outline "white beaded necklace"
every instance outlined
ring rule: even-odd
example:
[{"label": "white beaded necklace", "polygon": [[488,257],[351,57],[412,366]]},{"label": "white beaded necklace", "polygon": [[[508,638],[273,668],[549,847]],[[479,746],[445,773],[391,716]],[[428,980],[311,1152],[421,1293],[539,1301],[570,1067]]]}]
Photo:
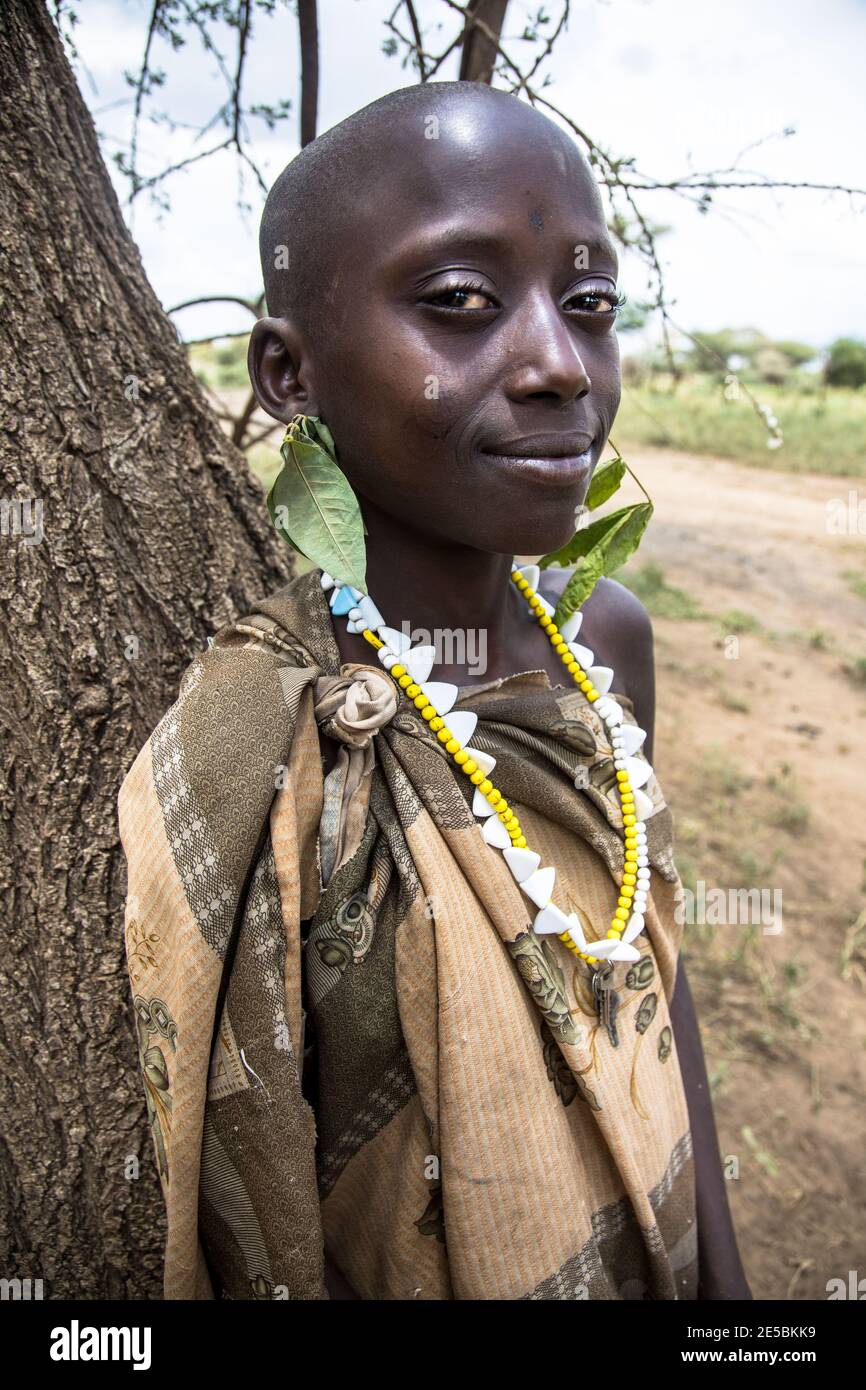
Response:
[{"label": "white beaded necklace", "polygon": [[582,612],[574,613],[559,630],[553,622],[554,607],[536,592],[540,574],[538,565],[516,566],[510,576],[573,678],[605,725],[612,747],[622,815],[625,851],[616,909],[605,937],[587,942],[577,913],[565,913],[553,903],[556,868],[542,865],[540,855],[528,847],[516,814],[490,779],[497,759],[469,745],[479,717],[468,710],[457,711],[444,723],[459,693],[457,685],[429,680],[435,658],[434,646],[412,646],[408,636],[388,626],[371,597],[323,572],[321,589],[332,592],[329,602],[332,615],[346,617],[348,631],[361,634],[378,652],[379,660],[425,720],[456,765],[474,784],[473,812],[480,821],[484,842],[502,852],[516,883],[535,906],[534,931],[540,935],[555,934],[572,953],[594,966],[639,959],[640,953],[632,943],[644,929],[650,876],[645,823],[653,802],[640,789],[652,775],[652,766],[638,753],[647,734],[635,724],[624,723],[622,707],[608,694],[614,674],[610,668],[594,665],[594,653],[574,641],[582,622]]}]

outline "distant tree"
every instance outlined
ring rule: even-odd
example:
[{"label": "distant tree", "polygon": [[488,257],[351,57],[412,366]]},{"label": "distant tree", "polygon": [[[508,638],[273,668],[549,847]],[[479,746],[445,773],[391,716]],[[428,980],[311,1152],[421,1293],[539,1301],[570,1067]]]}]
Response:
[{"label": "distant tree", "polygon": [[692,346],[686,352],[683,359],[683,366],[686,371],[703,372],[722,378],[731,370],[738,370],[745,365],[750,365],[756,352],[769,344],[767,338],[756,329],[748,327],[739,329],[725,328],[713,332],[703,331],[690,335]]},{"label": "distant tree", "polygon": [[617,320],[617,334],[639,331],[644,328],[655,307],[652,303],[643,303],[639,301],[628,301],[621,310]]},{"label": "distant tree", "polygon": [[782,385],[788,380],[793,369],[793,365],[789,357],[775,345],[770,344],[760,348],[752,355],[751,366],[755,376],[763,383]]},{"label": "distant tree", "polygon": [[808,363],[813,361],[819,356],[819,352],[814,346],[795,340],[778,340],[772,346],[787,357],[792,366],[797,367],[804,366]]},{"label": "distant tree", "polygon": [[866,341],[844,337],[835,340],[828,349],[824,371],[824,378],[827,385],[860,388],[866,385]]},{"label": "distant tree", "polygon": [[727,328],[712,332],[700,332],[690,335],[692,346],[683,356],[682,365],[685,371],[708,373],[720,379],[732,371],[772,384],[782,384],[789,379],[791,373],[817,357],[817,350],[812,346],[796,340],[773,340],[752,326],[738,329]]}]

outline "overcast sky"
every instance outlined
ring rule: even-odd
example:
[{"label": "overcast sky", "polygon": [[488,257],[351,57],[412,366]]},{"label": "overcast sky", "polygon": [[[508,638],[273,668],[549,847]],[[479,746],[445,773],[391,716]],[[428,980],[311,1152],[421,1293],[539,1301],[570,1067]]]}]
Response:
[{"label": "overcast sky", "polygon": [[[548,68],[554,81],[548,95],[610,152],[635,155],[639,169],[660,179],[729,165],[756,140],[765,142],[745,156],[740,167],[787,180],[866,186],[864,143],[866,4],[861,0],[586,0],[572,5],[572,19]],[[645,215],[672,228],[660,244],[675,318],[688,330],[754,325],[774,337],[798,338],[821,346],[843,333],[866,338],[866,280],[863,250],[866,227],[866,200],[808,192],[770,193],[720,193],[716,211],[705,217],[667,192],[641,195]],[[238,165],[230,155],[218,155],[169,181],[171,210],[163,216],[141,196],[130,219],[151,282],[166,307],[199,294],[256,292],[259,279],[256,236],[262,197],[247,176],[248,215],[237,211]],[[382,53],[383,20],[394,8],[393,0],[320,0],[320,131],[392,88],[407,85],[413,74]],[[111,152],[127,141],[132,107],[122,73],[140,63],[150,6],[138,0],[78,0],[79,82]],[[260,16],[249,67],[248,100],[271,102],[298,94],[297,21],[284,4],[271,20]],[[215,63],[193,39],[177,55],[158,45],[153,60],[168,73],[160,101],[176,120],[201,125],[223,98]],[[149,124],[142,130],[140,166],[145,175],[183,158],[192,148],[190,134]],[[269,183],[298,149],[295,113],[273,134],[254,126],[252,150]],[[246,326],[244,311],[225,306],[185,311],[175,320],[187,338]],[[620,286],[635,300],[645,292],[645,274],[635,260],[626,260]],[[506,33],[518,36],[525,16],[539,7],[512,0]],[[439,0],[420,0],[421,21],[439,16],[452,31],[452,18]],[[117,178],[118,192],[125,201],[129,187]]]}]

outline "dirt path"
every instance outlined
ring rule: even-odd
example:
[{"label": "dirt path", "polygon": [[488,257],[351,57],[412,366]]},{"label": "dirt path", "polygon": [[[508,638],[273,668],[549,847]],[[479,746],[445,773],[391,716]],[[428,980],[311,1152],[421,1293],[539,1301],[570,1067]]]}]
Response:
[{"label": "dirt path", "polygon": [[826,1298],[829,1278],[866,1277],[866,1209],[864,1099],[866,1095],[866,822],[860,797],[866,766],[866,673],[854,670],[855,658],[866,658],[866,601],[845,573],[866,576],[866,534],[836,534],[831,525],[847,502],[853,479],[762,472],[719,460],[639,448],[627,455],[656,503],[656,513],[633,569],[653,563],[705,613],[700,619],[655,618],[658,695],[656,763],[675,816],[678,856],[685,881],[714,887],[765,889],[782,893],[782,930],[776,935],[753,923],[687,926],[685,952],[702,1022],[723,1153],[731,1156],[731,1199],[747,1268],[756,1298]]}]

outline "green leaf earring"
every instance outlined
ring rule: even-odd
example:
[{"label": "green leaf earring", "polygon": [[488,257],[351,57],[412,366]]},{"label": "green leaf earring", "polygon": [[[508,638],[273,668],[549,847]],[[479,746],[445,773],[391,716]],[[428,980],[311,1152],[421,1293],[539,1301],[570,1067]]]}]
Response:
[{"label": "green leaf earring", "polygon": [[583,605],[601,577],[611,575],[624,564],[639,545],[653,512],[653,504],[643,486],[617,451],[616,457],[598,466],[593,475],[586,499],[586,508],[592,511],[609,499],[619,489],[626,472],[631,473],[647,500],[620,508],[577,531],[565,546],[542,557],[538,562],[540,567],[577,565],[565,588],[554,611],[554,622],[560,627]]},{"label": "green leaf earring", "polygon": [[367,532],[356,495],[337,462],[334,440],[327,426],[315,417],[296,414],[287,428],[281,448],[284,466],[271,487],[267,501],[274,527],[290,545],[339,582],[350,585],[366,595],[366,551],[364,538]]}]

